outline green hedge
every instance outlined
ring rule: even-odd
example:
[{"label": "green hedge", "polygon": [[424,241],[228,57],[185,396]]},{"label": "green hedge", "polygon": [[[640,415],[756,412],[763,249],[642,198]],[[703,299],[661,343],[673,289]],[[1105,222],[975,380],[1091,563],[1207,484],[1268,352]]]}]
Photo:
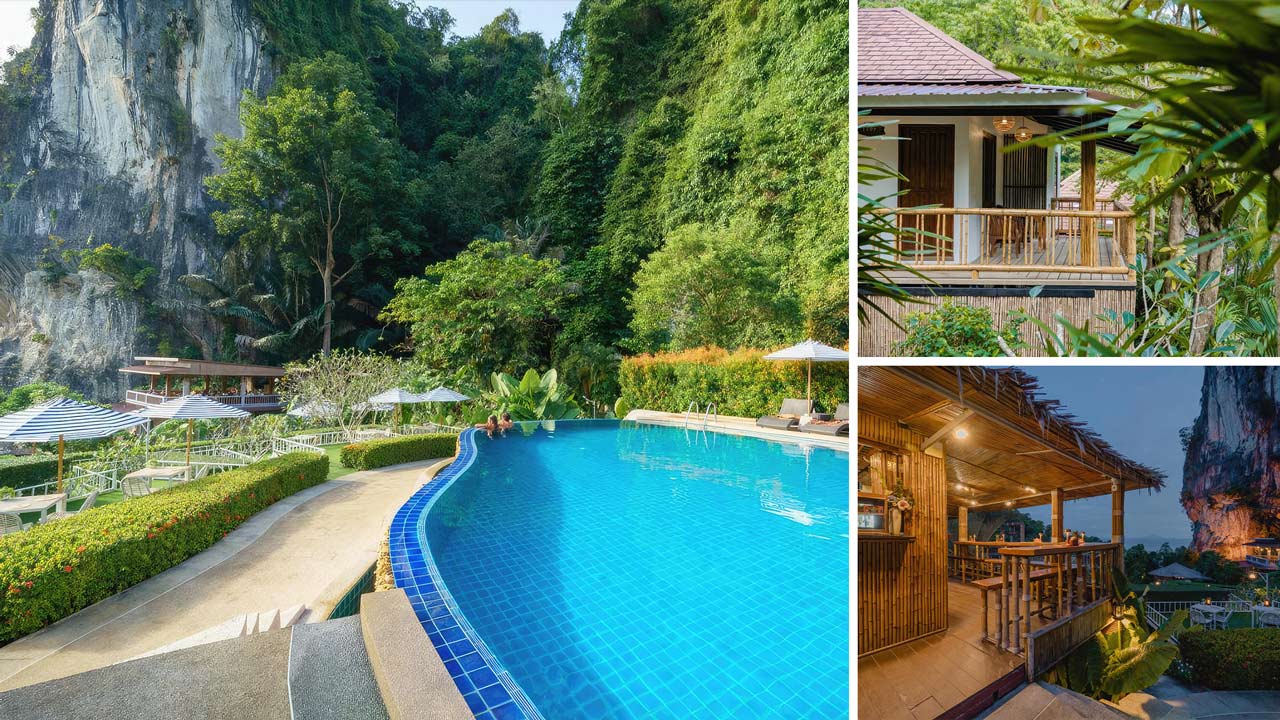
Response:
[{"label": "green hedge", "polygon": [[1178,637],[1184,669],[1193,683],[1217,690],[1274,690],[1280,687],[1280,629],[1245,628],[1185,633]]},{"label": "green hedge", "polygon": [[[52,481],[57,477],[57,455],[42,454],[26,456],[0,456],[0,487],[22,488]],[[64,469],[69,469],[71,462],[91,457],[91,452],[64,456]]]},{"label": "green hedge", "polygon": [[436,458],[452,457],[456,452],[458,435],[450,433],[442,433],[380,439],[346,445],[340,450],[340,461],[345,467],[361,470],[376,468]]},{"label": "green hedge", "polygon": [[[686,352],[632,357],[623,359],[620,369],[621,398],[632,408],[683,413],[691,401],[697,401],[702,408],[708,401],[716,402],[719,415],[755,417],[777,413],[783,400],[789,398],[805,398],[806,366],[804,362],[779,362],[762,360],[765,350],[742,350],[731,353],[716,348],[705,348]],[[833,411],[838,403],[849,402],[849,364],[842,362],[813,364],[813,398],[817,407],[828,412]]]},{"label": "green hedge", "polygon": [[324,454],[294,453],[170,488],[144,497],[103,506],[20,533],[0,537],[0,643],[27,634],[153,576],[210,547],[252,515],[284,497],[326,480],[329,462]]}]

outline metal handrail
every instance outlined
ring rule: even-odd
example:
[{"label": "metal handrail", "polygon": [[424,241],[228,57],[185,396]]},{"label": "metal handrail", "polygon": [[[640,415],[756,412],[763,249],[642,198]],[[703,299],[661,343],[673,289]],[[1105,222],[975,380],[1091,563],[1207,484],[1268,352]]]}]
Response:
[{"label": "metal handrail", "polygon": [[696,414],[698,411],[698,404],[696,400],[691,400],[689,404],[688,404],[684,413],[684,427],[687,428],[689,419],[691,413]]},{"label": "metal handrail", "polygon": [[703,429],[705,430],[708,426],[710,419],[714,418],[714,420],[718,422],[718,407],[716,403],[709,401],[706,406],[703,416]]}]

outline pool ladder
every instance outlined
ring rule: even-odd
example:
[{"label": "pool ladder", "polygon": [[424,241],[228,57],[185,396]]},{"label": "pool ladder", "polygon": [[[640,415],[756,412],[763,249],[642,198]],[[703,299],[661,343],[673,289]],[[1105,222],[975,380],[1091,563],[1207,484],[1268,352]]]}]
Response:
[{"label": "pool ladder", "polygon": [[[718,407],[715,402],[708,401],[702,414],[702,430],[706,430],[711,420],[718,420]],[[684,415],[684,427],[688,429],[690,417],[696,417],[699,413],[699,405],[697,401],[691,401],[687,406]]]}]

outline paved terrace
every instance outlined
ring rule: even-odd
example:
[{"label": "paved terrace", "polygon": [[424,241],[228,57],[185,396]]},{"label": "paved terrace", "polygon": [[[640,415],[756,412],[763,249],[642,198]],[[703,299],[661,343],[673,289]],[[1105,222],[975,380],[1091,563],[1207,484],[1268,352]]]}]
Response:
[{"label": "paved terrace", "polygon": [[396,510],[424,483],[437,460],[349,474],[300,492],[263,510],[209,549],[171,569],[31,635],[0,648],[0,692],[75,674],[128,660],[215,626],[240,614],[306,604],[308,611],[302,622],[322,622],[351,584],[376,560],[378,547]]},{"label": "paved terrace", "polygon": [[[706,429],[731,434],[748,436],[783,442],[802,443],[848,452],[851,446],[849,436],[837,437],[818,434],[758,427],[754,418],[730,416],[720,416],[706,422]],[[703,430],[703,414],[690,415],[687,422],[683,413],[671,413],[647,410],[633,410],[626,416],[627,420],[643,423],[686,428],[691,431]]]}]

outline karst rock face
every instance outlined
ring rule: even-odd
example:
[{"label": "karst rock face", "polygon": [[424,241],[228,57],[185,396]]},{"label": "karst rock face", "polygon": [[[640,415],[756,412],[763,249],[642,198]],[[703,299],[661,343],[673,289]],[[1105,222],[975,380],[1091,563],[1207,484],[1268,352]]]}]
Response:
[{"label": "karst rock face", "polygon": [[1197,551],[1216,550],[1231,559],[1244,559],[1242,543],[1256,537],[1273,537],[1280,533],[1280,427],[1278,405],[1280,398],[1280,369],[1273,367],[1206,367],[1201,400],[1201,411],[1188,437],[1181,500],[1193,525],[1193,549]]},{"label": "karst rock face", "polygon": [[[148,307],[181,308],[185,297],[176,279],[183,274],[211,272],[227,246],[212,227],[203,179],[216,170],[214,134],[240,135],[239,103],[245,90],[263,95],[277,72],[267,55],[264,29],[252,17],[246,0],[47,0],[35,44],[40,81],[30,104],[11,112],[10,127],[0,144],[0,230],[0,388],[39,379],[56,379],[101,400],[119,399],[122,388],[118,370],[134,355],[154,351],[158,331],[168,331],[199,347],[209,332],[196,312],[177,328],[148,328]],[[63,276],[41,270],[42,255],[106,244],[124,248],[156,268],[154,297],[144,298],[120,288],[112,276],[86,269]]]}]

